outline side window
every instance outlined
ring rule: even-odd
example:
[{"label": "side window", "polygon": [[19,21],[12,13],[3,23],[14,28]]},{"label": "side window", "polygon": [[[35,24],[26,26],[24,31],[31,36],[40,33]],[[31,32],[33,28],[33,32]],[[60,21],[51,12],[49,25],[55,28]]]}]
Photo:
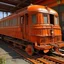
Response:
[{"label": "side window", "polygon": [[6,22],[6,26],[8,26],[9,25],[7,20]]},{"label": "side window", "polygon": [[44,24],[47,24],[48,22],[48,15],[47,14],[43,14],[44,20]]},{"label": "side window", "polygon": [[15,26],[16,24],[16,19],[14,17],[12,20],[12,26]]},{"label": "side window", "polygon": [[17,26],[17,18],[14,18],[13,21],[13,26]]},{"label": "side window", "polygon": [[20,19],[20,24],[23,24],[24,22],[24,16],[21,16]]},{"label": "side window", "polygon": [[33,14],[32,17],[32,23],[35,24],[37,23],[37,18],[36,14]]},{"label": "side window", "polygon": [[1,22],[1,26],[3,27],[3,22]]},{"label": "side window", "polygon": [[12,23],[11,20],[9,20],[9,24],[11,27]]},{"label": "side window", "polygon": [[9,20],[5,20],[7,21],[3,21],[3,27],[5,27],[9,26]]},{"label": "side window", "polygon": [[8,26],[10,25],[9,22],[9,20],[7,20]]},{"label": "side window", "polygon": [[10,21],[10,25],[12,28],[13,24],[13,20],[12,19],[8,20]]},{"label": "side window", "polygon": [[1,28],[2,26],[2,21],[0,24]]},{"label": "side window", "polygon": [[3,20],[3,27],[5,27],[5,22]]},{"label": "side window", "polygon": [[6,26],[5,22],[4,20],[3,24],[4,28]]},{"label": "side window", "polygon": [[2,22],[0,22],[0,26],[2,27]]},{"label": "side window", "polygon": [[14,18],[9,20],[9,25],[12,26],[16,26],[17,24],[17,18]]}]

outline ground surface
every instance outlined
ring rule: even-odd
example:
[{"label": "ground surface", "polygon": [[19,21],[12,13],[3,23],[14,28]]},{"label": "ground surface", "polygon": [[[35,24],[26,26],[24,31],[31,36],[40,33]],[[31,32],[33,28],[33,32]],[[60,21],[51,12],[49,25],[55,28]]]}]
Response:
[{"label": "ground surface", "polygon": [[19,55],[10,48],[9,48],[7,44],[5,44],[1,39],[0,42],[0,57],[4,58],[6,62],[6,64],[30,64],[26,61],[25,60],[25,59]]}]

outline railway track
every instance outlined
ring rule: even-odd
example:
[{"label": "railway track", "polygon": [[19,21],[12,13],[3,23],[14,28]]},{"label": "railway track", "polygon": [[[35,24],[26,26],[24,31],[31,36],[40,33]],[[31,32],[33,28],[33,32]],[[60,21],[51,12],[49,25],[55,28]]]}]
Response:
[{"label": "railway track", "polygon": [[[33,56],[29,56],[24,50],[17,47],[15,47],[12,45],[10,43],[10,46],[8,42],[8,47],[15,51],[17,53],[21,56],[25,58],[26,62],[28,60],[29,63],[32,64],[64,64],[64,57],[62,56],[60,56],[56,54],[56,55],[52,53],[52,55],[39,54],[37,54]],[[7,43],[6,42],[6,44],[7,44]]]},{"label": "railway track", "polygon": [[64,58],[57,56],[49,56],[46,55],[42,56],[46,59],[47,59],[51,61],[55,62],[55,64],[64,64]]},{"label": "railway track", "polygon": [[[30,56],[26,54],[25,51],[21,51],[21,50],[12,46],[9,46],[9,48],[12,48],[14,51],[16,51],[20,56],[23,56],[26,59],[26,61],[28,60],[30,62],[30,64],[64,64],[64,57],[61,56],[58,56],[58,55],[56,56],[56,55],[53,55],[53,56],[48,56],[48,55],[41,55],[39,54],[39,55],[37,55],[36,56],[34,55],[34,56]],[[24,53],[25,53],[25,54]]]},{"label": "railway track", "polygon": [[55,62],[50,61],[44,58],[43,59],[43,55],[42,57],[40,56],[34,57],[36,56],[30,56],[26,54],[23,54],[23,52],[26,53],[24,51],[20,52],[20,50],[16,48],[14,48],[10,46],[8,47],[11,48],[15,51],[21,56],[22,56],[26,59],[30,61],[30,63],[35,64],[55,64]]}]

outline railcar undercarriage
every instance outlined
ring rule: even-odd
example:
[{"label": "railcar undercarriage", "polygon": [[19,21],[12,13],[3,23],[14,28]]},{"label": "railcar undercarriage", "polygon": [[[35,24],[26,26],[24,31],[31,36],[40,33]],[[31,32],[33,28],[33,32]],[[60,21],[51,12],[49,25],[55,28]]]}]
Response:
[{"label": "railcar undercarriage", "polygon": [[[37,42],[35,44],[31,44],[31,43],[27,41],[21,40],[11,37],[3,35],[1,35],[1,38],[5,41],[11,42],[9,43],[11,44],[15,47],[20,47],[18,48],[22,49],[26,51],[28,55],[32,55],[37,52],[36,51],[36,50],[40,51],[40,50],[44,52],[45,54],[49,52],[51,51],[49,50],[54,50],[50,52],[53,53],[60,55],[63,55],[64,56],[64,54],[61,53],[61,52],[62,49],[60,48],[64,47],[64,43],[63,42],[55,43],[57,44],[53,43],[55,44],[49,44],[45,45],[47,44],[43,45],[44,44],[38,45]],[[27,44],[24,43],[28,42],[27,43]],[[60,51],[60,49],[61,49],[61,50]]]}]

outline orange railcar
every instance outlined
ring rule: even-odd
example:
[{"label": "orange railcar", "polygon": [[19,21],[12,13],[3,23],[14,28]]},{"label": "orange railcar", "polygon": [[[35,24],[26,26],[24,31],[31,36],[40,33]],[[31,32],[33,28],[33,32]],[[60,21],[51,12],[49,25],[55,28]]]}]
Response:
[{"label": "orange railcar", "polygon": [[59,20],[58,13],[50,8],[45,6],[37,5],[31,5],[23,9],[19,10],[15,13],[1,20],[0,21],[0,33],[1,37],[5,38],[5,36],[12,38],[20,39],[27,42],[24,43],[25,46],[26,44],[25,51],[30,55],[32,55],[35,48],[36,51],[37,50],[43,50],[45,54],[46,53],[50,51],[48,50],[54,49],[55,51],[59,51],[59,48],[64,47],[64,43],[62,42],[62,38],[61,29],[59,25]]}]

